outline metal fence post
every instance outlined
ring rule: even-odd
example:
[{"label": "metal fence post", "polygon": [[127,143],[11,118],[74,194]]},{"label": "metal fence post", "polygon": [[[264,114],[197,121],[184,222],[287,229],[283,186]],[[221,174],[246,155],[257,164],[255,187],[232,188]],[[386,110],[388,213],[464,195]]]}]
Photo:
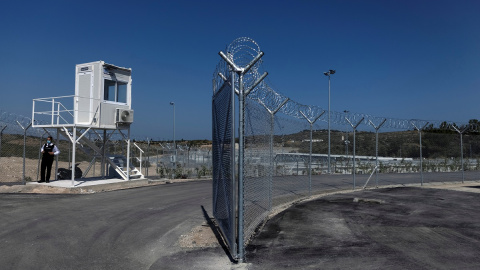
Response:
[{"label": "metal fence post", "polygon": [[456,126],[452,125],[452,128],[460,134],[460,144],[461,160],[462,178],[462,183],[464,183],[464,168],[463,151],[463,133],[468,130],[469,126],[466,127],[461,130],[459,130]]},{"label": "metal fence post", "polygon": [[26,128],[22,126],[20,122],[17,121],[18,125],[22,128],[24,132],[23,137],[23,173],[22,177],[23,185],[26,185],[25,169],[26,163],[25,165],[26,159],[26,133],[29,127],[30,128],[32,124],[31,121],[28,126]]},{"label": "metal fence post", "polygon": [[325,112],[324,110],[321,114],[314,118],[314,120],[310,120],[301,110],[300,113],[309,123],[310,125],[310,137],[309,156],[309,194],[311,197],[312,187],[312,160],[313,132],[313,125]]},{"label": "metal fence post", "polygon": [[423,127],[419,128],[412,120],[411,125],[417,130],[419,134],[419,145],[420,161],[420,165],[421,183],[422,187],[424,182],[423,171],[423,166],[422,149],[422,138],[421,134],[423,129],[428,125],[428,121]]},{"label": "metal fence post", "polygon": [[244,132],[244,114],[245,104],[243,86],[243,74],[240,74],[239,79],[239,160],[238,167],[239,165],[238,194],[238,252],[238,256],[239,262],[243,262],[244,254],[244,204],[243,200],[244,175],[243,176],[244,170]]},{"label": "metal fence post", "polygon": [[2,144],[3,132],[7,126],[6,124],[2,129],[1,127],[0,134],[0,156],[1,158],[2,148]]},{"label": "metal fence post", "polygon": [[159,152],[158,154],[159,149],[157,147],[156,149],[156,171],[155,176],[158,177],[159,175],[159,167],[158,169],[159,163]]},{"label": "metal fence post", "polygon": [[[247,89],[244,89],[243,80],[244,76],[260,59],[264,53],[260,52],[251,62],[241,69],[228,57],[223,52],[219,52],[219,54],[232,69],[236,73],[239,75],[239,94],[238,92],[239,100],[239,157],[238,168],[239,166],[238,189],[238,261],[243,263],[244,257],[244,203],[243,199],[244,195],[243,191],[244,183],[244,139],[245,127],[244,125],[245,121],[244,117],[245,103],[245,99],[252,90],[266,77],[268,73],[264,73],[252,86]],[[235,88],[234,84],[231,88]]]},{"label": "metal fence post", "polygon": [[272,207],[272,199],[273,177],[274,173],[273,156],[273,147],[274,125],[274,118],[276,113],[288,102],[289,98],[287,98],[275,109],[274,110],[270,110],[260,99],[259,102],[267,111],[270,115],[270,161],[269,192],[269,209],[273,208]]},{"label": "metal fence post", "polygon": [[[231,154],[231,175],[232,173],[231,180],[232,181],[231,188],[231,193],[233,197],[239,187],[237,186],[236,165],[235,167],[236,162],[235,157],[236,152],[235,147],[236,142],[235,141],[235,96],[236,92],[235,85],[235,77],[236,73],[233,71],[233,67],[230,67],[231,81],[231,112],[230,110],[231,116],[231,150],[230,148]],[[234,214],[232,214],[229,221],[232,226],[235,227],[235,218],[236,218]],[[234,245],[232,248],[232,252],[235,257],[238,253],[238,248],[240,247]],[[236,213],[235,212],[236,206],[234,202],[230,206],[230,213]],[[236,236],[235,229],[231,230],[232,236],[231,234],[231,239],[235,239]],[[204,165],[204,153],[202,153],[202,162]]]},{"label": "metal fence post", "polygon": [[345,118],[352,127],[353,129],[353,138],[354,136],[353,143],[353,190],[355,190],[356,186],[356,182],[355,175],[356,177],[355,167],[356,163],[355,159],[356,155],[356,129],[364,119],[364,117],[362,117],[362,119],[355,124],[353,124],[346,116]]},{"label": "metal fence post", "polygon": [[147,138],[148,145],[147,146],[147,164],[145,165],[146,169],[146,177],[150,176],[149,175],[149,171],[150,163],[149,159],[150,151],[149,151],[150,149],[151,139],[149,139]]},{"label": "metal fence post", "polygon": [[386,121],[388,119],[384,119],[379,125],[380,126],[375,126],[375,124],[370,120],[369,119],[370,124],[374,127],[376,134],[376,160],[375,173],[376,187],[378,188],[378,153],[378,131]]}]

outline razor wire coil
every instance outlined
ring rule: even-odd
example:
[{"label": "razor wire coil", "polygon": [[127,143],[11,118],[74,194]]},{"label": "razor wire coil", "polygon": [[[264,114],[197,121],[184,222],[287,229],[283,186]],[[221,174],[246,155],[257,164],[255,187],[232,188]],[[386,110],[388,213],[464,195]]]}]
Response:
[{"label": "razor wire coil", "polygon": [[[452,121],[427,120],[417,119],[402,119],[376,116],[365,113],[330,111],[330,120],[332,124],[343,125],[349,126],[347,119],[354,123],[361,121],[362,125],[371,126],[371,122],[377,125],[385,120],[383,128],[401,130],[409,130],[427,127],[432,128],[443,128],[452,129],[453,126],[465,128],[471,131],[479,131],[478,124],[466,123],[456,123]],[[321,107],[314,105],[307,105],[299,103],[289,98],[262,81],[247,97],[260,103],[270,110],[274,110],[287,99],[288,101],[278,110],[283,114],[300,119],[307,118],[310,122],[319,116],[318,121],[324,122],[328,122],[328,114],[320,115],[326,110]],[[237,66],[243,68],[261,52],[260,47],[252,38],[242,37],[236,39],[226,47],[226,55]],[[214,88],[214,92],[219,89],[226,79],[230,83],[232,70],[224,60],[220,60],[213,75],[215,84]],[[260,59],[243,78],[244,87],[248,88],[259,78],[262,73],[262,60]],[[238,78],[235,78],[235,86],[238,90],[239,83]],[[223,74],[223,78],[218,74]]]}]

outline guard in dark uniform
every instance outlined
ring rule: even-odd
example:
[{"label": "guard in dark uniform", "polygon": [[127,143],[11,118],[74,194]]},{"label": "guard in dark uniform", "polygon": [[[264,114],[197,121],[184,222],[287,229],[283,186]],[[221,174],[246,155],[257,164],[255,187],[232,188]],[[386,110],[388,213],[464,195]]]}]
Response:
[{"label": "guard in dark uniform", "polygon": [[60,152],[56,145],[54,144],[51,136],[49,136],[48,138],[47,136],[47,141],[41,148],[42,157],[41,166],[41,180],[37,182],[40,183],[45,182],[49,183],[51,172],[51,168],[53,163],[54,157],[60,153]]}]

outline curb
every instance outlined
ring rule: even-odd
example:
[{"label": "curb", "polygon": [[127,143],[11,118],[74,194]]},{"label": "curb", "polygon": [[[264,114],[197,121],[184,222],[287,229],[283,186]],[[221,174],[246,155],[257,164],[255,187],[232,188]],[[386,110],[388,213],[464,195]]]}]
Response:
[{"label": "curb", "polygon": [[147,179],[134,180],[130,181],[92,185],[80,187],[60,187],[45,185],[28,184],[24,185],[8,185],[0,186],[0,194],[76,194],[89,194],[112,191],[136,188],[160,185],[178,183],[197,181],[207,181],[212,179],[206,178],[200,179],[161,179],[157,180]]}]

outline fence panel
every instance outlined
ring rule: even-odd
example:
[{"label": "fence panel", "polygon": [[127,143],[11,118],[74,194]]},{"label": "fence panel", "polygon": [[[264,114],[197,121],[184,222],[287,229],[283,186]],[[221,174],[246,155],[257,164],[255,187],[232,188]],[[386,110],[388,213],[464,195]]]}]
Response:
[{"label": "fence panel", "polygon": [[[275,145],[274,150],[274,155],[273,196],[273,206],[277,206],[281,204],[299,199],[309,194],[309,177],[308,173],[310,131],[309,123],[304,119],[296,119],[282,114],[275,115],[275,128],[273,136]],[[312,168],[313,174],[321,174],[325,169],[325,163],[315,162]],[[314,147],[319,143],[326,143],[324,141],[313,143]]]},{"label": "fence panel", "polygon": [[232,137],[234,131],[232,130],[233,114],[231,105],[232,103],[232,88],[225,84],[215,95],[212,102],[212,128],[213,176],[213,214],[233,254],[235,254],[236,242],[235,212],[236,204],[235,185],[232,165],[234,156],[232,149],[233,144]]},{"label": "fence panel", "polygon": [[[239,89],[253,90],[245,95],[239,90],[240,100],[246,99],[245,110],[239,112],[240,118],[245,117],[245,147],[239,146],[240,161],[244,161],[243,165],[239,162],[240,178],[244,182],[239,194],[243,194],[244,203],[238,216],[244,215],[244,219],[239,220],[245,227],[239,226],[239,238],[246,244],[258,225],[265,218],[272,207],[330,189],[349,188],[357,189],[387,185],[419,184],[438,182],[456,182],[468,180],[478,180],[480,176],[480,134],[477,120],[470,120],[468,124],[458,124],[448,122],[376,117],[360,113],[332,111],[325,115],[325,110],[319,107],[300,104],[276,92],[263,82],[254,86],[252,82],[263,79],[260,70],[262,65],[257,65],[254,72],[247,73],[244,86],[241,80],[235,81]],[[238,38],[227,47],[227,53],[219,52],[222,59],[217,67],[217,71],[225,71],[227,66],[242,76],[253,65],[247,64],[252,58],[259,59],[263,56],[257,43],[247,38]],[[219,72],[215,72],[214,78],[222,77],[226,81]],[[323,179],[322,174],[329,173],[334,173]]]},{"label": "fence panel", "polygon": [[256,228],[264,219],[268,214],[271,208],[272,188],[271,173],[270,138],[271,117],[267,110],[257,102],[247,98],[245,108],[245,129],[244,174],[244,227],[244,238],[246,242],[251,236]]}]

